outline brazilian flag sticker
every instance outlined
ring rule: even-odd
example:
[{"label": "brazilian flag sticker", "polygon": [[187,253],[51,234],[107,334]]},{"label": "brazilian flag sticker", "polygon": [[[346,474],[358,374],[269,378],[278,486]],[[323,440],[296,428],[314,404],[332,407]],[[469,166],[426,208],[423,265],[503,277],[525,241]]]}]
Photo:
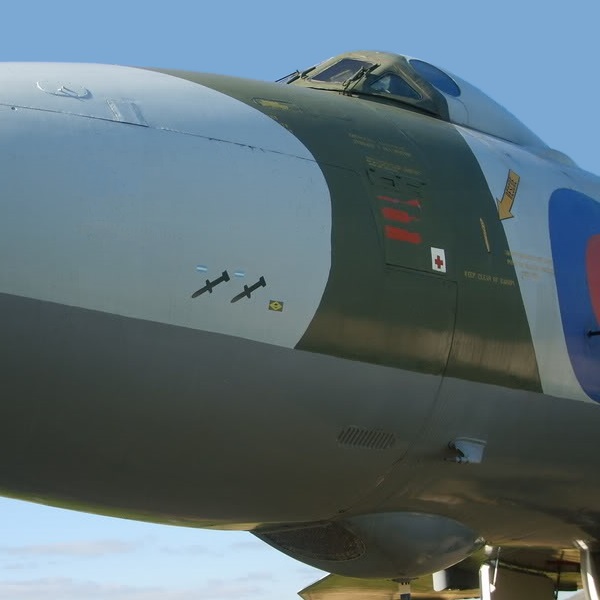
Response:
[{"label": "brazilian flag sticker", "polygon": [[283,311],[284,303],[280,301],[276,300],[270,300],[268,305],[268,309],[271,311],[278,312],[282,312]]}]

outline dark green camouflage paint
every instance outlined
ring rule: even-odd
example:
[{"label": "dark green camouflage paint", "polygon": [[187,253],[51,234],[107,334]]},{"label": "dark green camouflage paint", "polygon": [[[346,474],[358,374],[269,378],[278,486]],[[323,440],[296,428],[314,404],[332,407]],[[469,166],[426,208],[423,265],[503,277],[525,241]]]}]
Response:
[{"label": "dark green camouflage paint", "polygon": [[[411,370],[536,391],[541,391],[536,359],[520,290],[495,202],[473,153],[454,126],[411,108],[371,98],[353,97],[334,92],[213,75],[174,71],[160,71],[207,86],[242,101],[274,119],[303,142],[319,163],[330,189],[332,208],[332,264],[329,280],[318,311],[296,348],[304,350]],[[419,244],[389,239],[385,234],[386,225],[421,235]],[[432,271],[431,247],[445,249],[447,272],[443,274]],[[408,223],[390,221],[383,212],[384,207],[405,211]]]}]

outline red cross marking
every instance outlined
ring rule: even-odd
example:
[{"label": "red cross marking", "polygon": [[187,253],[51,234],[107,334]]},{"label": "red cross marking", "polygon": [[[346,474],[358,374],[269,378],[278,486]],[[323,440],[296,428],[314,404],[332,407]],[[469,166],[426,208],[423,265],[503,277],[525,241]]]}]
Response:
[{"label": "red cross marking", "polygon": [[434,262],[437,268],[440,269],[444,266],[444,262],[438,254]]}]

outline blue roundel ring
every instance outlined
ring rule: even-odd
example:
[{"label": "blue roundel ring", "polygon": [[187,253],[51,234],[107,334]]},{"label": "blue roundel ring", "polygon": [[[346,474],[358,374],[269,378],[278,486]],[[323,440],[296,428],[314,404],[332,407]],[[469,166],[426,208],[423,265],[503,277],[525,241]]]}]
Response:
[{"label": "blue roundel ring", "polygon": [[600,203],[592,198],[570,189],[558,189],[551,196],[549,206],[549,229],[562,324],[569,356],[575,374],[582,388],[594,400],[600,403],[600,335],[589,335],[600,330]]}]

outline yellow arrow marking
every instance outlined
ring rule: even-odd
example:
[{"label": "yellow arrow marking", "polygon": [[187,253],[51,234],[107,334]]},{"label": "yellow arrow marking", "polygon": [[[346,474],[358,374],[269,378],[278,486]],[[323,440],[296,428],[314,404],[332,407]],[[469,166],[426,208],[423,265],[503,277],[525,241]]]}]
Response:
[{"label": "yellow arrow marking", "polygon": [[514,216],[511,212],[516,196],[520,180],[520,176],[512,170],[509,170],[503,196],[501,200],[497,200],[498,212],[500,220],[511,218]]}]

